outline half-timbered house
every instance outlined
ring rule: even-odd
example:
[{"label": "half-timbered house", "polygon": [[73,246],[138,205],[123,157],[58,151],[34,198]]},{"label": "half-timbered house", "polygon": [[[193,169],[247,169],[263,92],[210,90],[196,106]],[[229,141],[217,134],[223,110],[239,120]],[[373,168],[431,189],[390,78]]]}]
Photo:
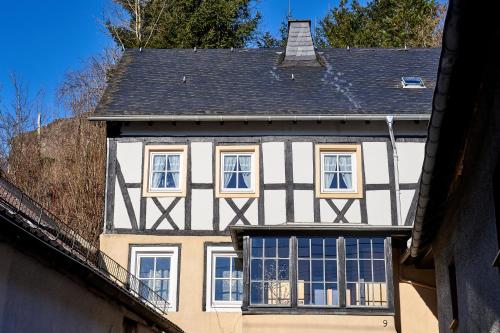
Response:
[{"label": "half-timbered house", "polygon": [[369,331],[398,332],[433,331],[437,326],[432,310],[436,300],[400,278],[399,256],[411,233],[439,53],[439,49],[315,49],[309,21],[290,21],[287,45],[282,49],[145,49],[126,50],[92,119],[107,122],[107,161],[105,218],[100,247],[168,300],[171,320],[187,332],[313,332]]}]

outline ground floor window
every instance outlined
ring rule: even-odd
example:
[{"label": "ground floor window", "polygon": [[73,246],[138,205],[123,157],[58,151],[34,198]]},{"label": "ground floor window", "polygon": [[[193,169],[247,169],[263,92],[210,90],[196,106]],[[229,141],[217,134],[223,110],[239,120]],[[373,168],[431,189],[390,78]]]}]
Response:
[{"label": "ground floor window", "polygon": [[140,283],[132,283],[132,288],[144,298],[157,303],[158,299],[150,292],[153,291],[163,299],[168,302],[167,308],[171,311],[176,309],[177,291],[177,279],[179,248],[178,246],[133,246],[131,249],[131,273],[136,276]]},{"label": "ground floor window", "polygon": [[248,287],[245,302],[250,307],[275,307],[305,309],[323,308],[338,309],[348,309],[373,308],[387,309],[391,306],[388,287],[388,277],[392,275],[389,262],[391,254],[389,237],[342,237],[336,236],[328,237],[293,235],[288,237],[265,237],[257,236],[249,237],[244,248],[245,263],[248,267],[247,271]]},{"label": "ground floor window", "polygon": [[240,311],[243,295],[243,278],[241,258],[238,258],[232,246],[220,246],[215,245],[207,247],[206,252],[207,256],[206,269],[206,302],[205,306],[207,311]]}]

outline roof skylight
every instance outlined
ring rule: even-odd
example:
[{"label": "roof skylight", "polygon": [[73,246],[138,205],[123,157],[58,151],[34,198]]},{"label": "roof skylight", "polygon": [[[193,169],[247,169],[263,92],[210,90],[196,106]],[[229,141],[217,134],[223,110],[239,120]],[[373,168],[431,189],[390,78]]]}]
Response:
[{"label": "roof skylight", "polygon": [[424,82],[423,81],[421,77],[417,76],[403,76],[401,80],[403,88],[425,88]]}]

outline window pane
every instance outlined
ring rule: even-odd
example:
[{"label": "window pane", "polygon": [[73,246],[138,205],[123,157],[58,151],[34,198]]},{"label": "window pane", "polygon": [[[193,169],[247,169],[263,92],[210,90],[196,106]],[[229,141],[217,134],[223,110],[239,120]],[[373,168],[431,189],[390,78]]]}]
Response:
[{"label": "window pane", "polygon": [[324,174],[324,187],[327,189],[337,189],[338,187],[338,174],[336,173],[332,173],[328,172]]},{"label": "window pane", "polygon": [[234,155],[223,155],[223,170],[226,171],[236,171],[237,169],[237,157]]},{"label": "window pane", "polygon": [[337,281],[337,261],[335,260],[329,260],[325,261],[325,281]]},{"label": "window pane", "polygon": [[180,155],[176,154],[177,155],[171,154],[167,156],[167,170],[176,172],[180,171]]},{"label": "window pane", "polygon": [[325,238],[325,257],[328,258],[336,258],[337,251],[336,246],[336,239],[334,238]]},{"label": "window pane", "polygon": [[352,306],[357,305],[357,300],[358,296],[357,291],[357,284],[355,283],[349,283],[347,284],[346,293],[346,304],[347,306],[352,305]]},{"label": "window pane", "polygon": [[321,260],[312,260],[311,263],[311,269],[312,281],[323,281],[324,279],[323,265],[323,261]]},{"label": "window pane", "polygon": [[310,279],[310,274],[309,269],[310,271],[310,261],[308,260],[299,260],[298,263],[298,279],[300,280],[309,281]]},{"label": "window pane", "polygon": [[166,167],[166,156],[164,155],[154,155],[153,158],[153,171],[161,171],[161,172],[165,171]]},{"label": "window pane", "polygon": [[367,282],[373,281],[372,280],[372,274],[371,261],[369,260],[360,260],[359,263],[359,275],[360,281]]},{"label": "window pane", "polygon": [[242,278],[243,274],[242,273],[242,260],[239,259],[235,257],[233,257],[231,258],[232,262],[232,277],[235,278]]},{"label": "window pane", "polygon": [[386,281],[385,274],[385,264],[384,260],[374,260],[373,263],[373,281],[376,282],[384,282]]},{"label": "window pane", "polygon": [[265,257],[276,257],[276,239],[274,238],[265,238]]},{"label": "window pane", "polygon": [[361,258],[366,259],[371,258],[371,240],[367,238],[360,238],[359,241],[359,258]]},{"label": "window pane", "polygon": [[327,283],[326,286],[326,305],[331,305],[338,306],[339,302],[338,301],[339,296],[338,289],[338,285],[335,283]]},{"label": "window pane", "polygon": [[138,293],[143,297],[147,299],[151,298],[150,297],[150,291],[153,290],[154,292],[154,280],[152,279],[148,280],[140,280]]},{"label": "window pane", "polygon": [[170,270],[170,258],[166,257],[159,257],[157,258],[156,259],[156,278],[169,278]]},{"label": "window pane", "polygon": [[215,282],[215,288],[214,299],[220,301],[229,301],[230,299],[230,284],[229,279],[216,279]]},{"label": "window pane", "polygon": [[151,183],[152,188],[164,188],[165,186],[165,173],[163,172],[155,172],[154,171],[153,176]]},{"label": "window pane", "polygon": [[339,158],[339,171],[352,171],[351,159],[352,159],[351,155],[340,155]]},{"label": "window pane", "polygon": [[251,171],[251,156],[249,155],[240,155],[238,159],[239,161],[239,169],[237,170],[244,171]]},{"label": "window pane", "polygon": [[262,280],[263,278],[263,272],[262,259],[252,259],[251,262],[251,279],[254,280]]},{"label": "window pane", "polygon": [[239,280],[232,280],[231,283],[231,291],[232,289],[231,300],[234,301],[240,301],[242,300],[243,292],[243,283],[242,279],[237,279]]},{"label": "window pane", "polygon": [[323,239],[321,238],[311,238],[311,257],[314,258],[323,258]]},{"label": "window pane", "polygon": [[355,260],[346,260],[346,280],[349,281],[354,281],[352,282],[358,281],[358,262]]},{"label": "window pane", "polygon": [[276,279],[276,260],[274,259],[266,259],[264,262],[264,279],[267,280],[272,280]]},{"label": "window pane", "polygon": [[289,238],[278,238],[278,257],[281,258],[288,258],[289,254]]},{"label": "window pane", "polygon": [[169,281],[170,280],[164,279],[160,280],[155,280],[155,286],[154,291],[158,293],[160,296],[166,300],[168,299]]},{"label": "window pane", "polygon": [[230,189],[234,189],[237,188],[237,173],[231,172],[224,172],[224,188]]},{"label": "window pane", "polygon": [[166,184],[166,188],[179,188],[179,172],[167,172],[166,176],[167,181]]},{"label": "window pane", "polygon": [[349,258],[357,258],[357,239],[353,238],[346,238],[345,241],[346,253],[346,257]]},{"label": "window pane", "polygon": [[228,278],[229,278],[230,274],[230,262],[231,258],[227,257],[216,257],[215,260],[216,272],[215,276],[221,278],[221,277]]},{"label": "window pane", "polygon": [[372,238],[373,250],[373,258],[376,259],[384,259],[384,239],[382,238],[374,238],[373,240]]},{"label": "window pane", "polygon": [[251,285],[251,289],[250,302],[253,304],[262,304],[263,302],[263,289],[262,282],[252,282]]},{"label": "window pane", "polygon": [[307,258],[310,256],[309,251],[309,238],[298,238],[298,257],[301,258]]},{"label": "window pane", "polygon": [[324,305],[325,303],[324,291],[324,287],[323,283],[313,283],[312,286],[312,290],[311,294],[312,298],[312,304],[319,305]]},{"label": "window pane", "polygon": [[140,258],[139,269],[139,278],[151,278],[153,277],[154,265],[154,258],[152,257],[142,257]]},{"label": "window pane", "polygon": [[288,259],[284,259],[282,260],[278,260],[278,279],[281,280],[288,280],[289,278],[289,261]]},{"label": "window pane", "polygon": [[352,174],[347,172],[342,172],[340,173],[339,174],[339,188],[342,189],[352,189]]},{"label": "window pane", "polygon": [[263,239],[261,238],[253,238],[251,239],[252,249],[252,254],[251,252],[252,257],[262,257],[263,255]]},{"label": "window pane", "polygon": [[304,304],[308,305],[312,304],[311,295],[311,284],[309,283],[305,283],[304,286]]},{"label": "window pane", "polygon": [[324,155],[324,171],[337,171],[337,155]]},{"label": "window pane", "polygon": [[243,189],[247,189],[251,188],[251,173],[248,172],[238,173],[238,188]]}]

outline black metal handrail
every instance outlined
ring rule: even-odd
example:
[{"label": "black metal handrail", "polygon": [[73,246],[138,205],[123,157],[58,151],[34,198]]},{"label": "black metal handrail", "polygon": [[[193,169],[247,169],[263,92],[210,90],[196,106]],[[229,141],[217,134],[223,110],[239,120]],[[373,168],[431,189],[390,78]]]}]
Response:
[{"label": "black metal handrail", "polygon": [[50,240],[50,245],[57,244],[59,249],[72,255],[72,257],[86,264],[93,269],[99,274],[142,301],[144,303],[165,315],[169,307],[168,301],[164,299],[156,292],[130,272],[110,257],[101,251],[77,232],[66,224],[62,222],[51,213],[34,200],[25,194],[13,184],[0,175],[0,202],[14,214],[23,217],[29,225],[46,235]]}]

